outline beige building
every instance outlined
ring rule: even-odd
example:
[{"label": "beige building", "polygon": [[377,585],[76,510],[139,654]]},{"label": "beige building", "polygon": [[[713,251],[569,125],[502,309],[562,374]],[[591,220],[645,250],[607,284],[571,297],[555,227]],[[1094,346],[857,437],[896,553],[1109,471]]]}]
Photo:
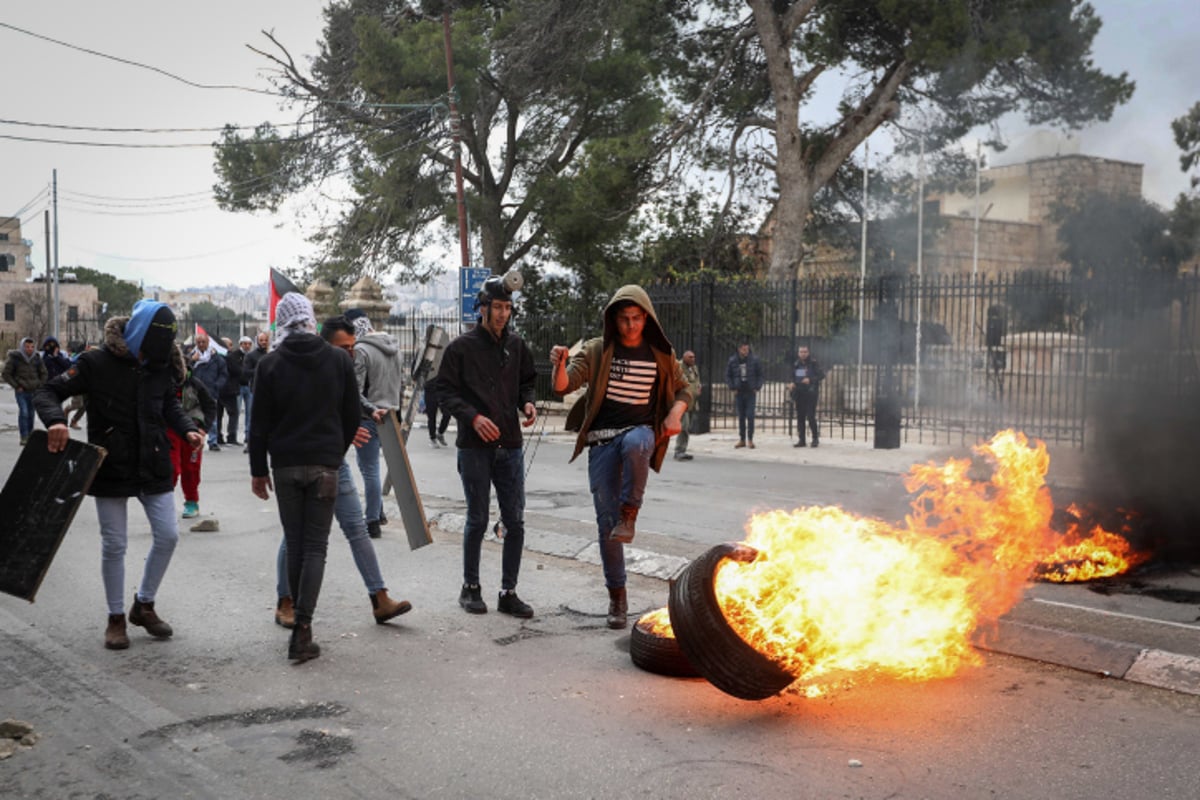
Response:
[{"label": "beige building", "polygon": [[[53,327],[49,310],[52,304],[53,285],[48,288],[43,279],[34,280],[31,256],[32,242],[21,236],[20,219],[0,217],[0,347],[5,350],[10,349],[25,336],[32,336],[40,344]],[[96,319],[101,315],[96,286],[78,283],[70,273],[64,271],[58,290],[59,320],[59,338],[65,345],[73,341],[97,342],[101,332]]]},{"label": "beige building", "polygon": [[[1058,228],[1053,219],[1056,208],[1088,193],[1142,197],[1143,165],[1075,154],[1043,158],[1012,165],[986,169],[981,173],[985,188],[979,196],[979,241],[978,270],[981,275],[1003,274],[1030,268],[1065,268],[1059,258]],[[938,214],[943,228],[926,248],[924,267],[929,273],[970,273],[974,265],[975,198],[973,194],[932,195],[926,199],[926,211]]]}]

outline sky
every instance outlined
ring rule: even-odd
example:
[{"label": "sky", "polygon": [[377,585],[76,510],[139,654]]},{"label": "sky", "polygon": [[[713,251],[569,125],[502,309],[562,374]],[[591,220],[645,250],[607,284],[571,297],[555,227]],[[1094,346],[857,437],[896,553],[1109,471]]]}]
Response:
[{"label": "sky", "polygon": [[[275,213],[231,213],[218,210],[210,191],[216,180],[212,147],[121,148],[24,141],[7,137],[149,144],[207,144],[219,138],[215,131],[139,134],[72,130],[14,124],[29,123],[116,128],[211,128],[295,120],[272,96],[233,89],[197,88],[163,74],[75,50],[2,25],[156,68],[196,83],[267,89],[268,60],[246,47],[270,48],[262,31],[271,30],[301,63],[316,53],[323,26],[324,0],[209,0],[203,4],[137,0],[100,3],[77,0],[42,0],[36,3],[9,3],[0,13],[0,47],[11,76],[0,99],[0,216],[21,215],[23,237],[32,240],[35,271],[41,273],[46,262],[43,210],[50,207],[51,174],[57,169],[59,265],[79,265],[169,289],[228,284],[247,286],[265,281],[269,267],[294,268],[313,248],[306,240],[311,217],[294,201]],[[1168,207],[1187,186],[1168,125],[1200,99],[1200,17],[1194,0],[1092,0],[1104,24],[1094,46],[1095,63],[1112,74],[1126,70],[1138,85],[1134,97],[1107,122],[1084,130],[1063,150],[1145,164],[1144,192],[1148,199]],[[1013,146],[990,163],[1012,163],[1056,149],[1053,138],[1014,123],[1003,131]]]}]

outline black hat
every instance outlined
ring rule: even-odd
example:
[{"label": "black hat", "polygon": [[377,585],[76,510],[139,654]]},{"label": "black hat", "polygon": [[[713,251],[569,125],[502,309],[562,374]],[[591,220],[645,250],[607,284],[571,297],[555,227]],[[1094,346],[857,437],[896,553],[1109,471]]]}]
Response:
[{"label": "black hat", "polygon": [[495,275],[486,279],[476,299],[476,308],[489,305],[493,300],[512,301],[513,293],[508,289],[502,276]]},{"label": "black hat", "polygon": [[148,364],[162,366],[168,364],[171,354],[172,348],[175,342],[177,329],[176,319],[170,308],[164,305],[159,308],[152,319],[142,341],[141,350],[141,356]]}]

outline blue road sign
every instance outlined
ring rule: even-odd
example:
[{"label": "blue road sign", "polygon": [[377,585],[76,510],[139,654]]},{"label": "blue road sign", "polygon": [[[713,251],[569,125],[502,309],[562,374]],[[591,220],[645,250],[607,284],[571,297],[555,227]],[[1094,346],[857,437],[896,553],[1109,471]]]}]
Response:
[{"label": "blue road sign", "polygon": [[475,299],[481,290],[486,279],[492,275],[492,271],[488,268],[478,268],[462,267],[460,273],[461,321],[465,323],[471,323],[475,321],[477,316],[475,310]]}]

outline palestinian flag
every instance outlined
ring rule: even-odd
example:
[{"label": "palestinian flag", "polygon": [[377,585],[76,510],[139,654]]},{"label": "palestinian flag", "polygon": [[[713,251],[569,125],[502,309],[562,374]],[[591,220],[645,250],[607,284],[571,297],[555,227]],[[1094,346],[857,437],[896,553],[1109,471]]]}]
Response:
[{"label": "palestinian flag", "polygon": [[203,335],[209,337],[209,346],[222,356],[226,356],[228,351],[216,338],[211,337],[203,327],[199,323],[195,323],[195,329],[194,336]]},{"label": "palestinian flag", "polygon": [[301,293],[300,289],[284,274],[274,268],[270,268],[269,289],[269,326],[271,331],[275,331],[276,308],[280,299],[289,292]]}]

